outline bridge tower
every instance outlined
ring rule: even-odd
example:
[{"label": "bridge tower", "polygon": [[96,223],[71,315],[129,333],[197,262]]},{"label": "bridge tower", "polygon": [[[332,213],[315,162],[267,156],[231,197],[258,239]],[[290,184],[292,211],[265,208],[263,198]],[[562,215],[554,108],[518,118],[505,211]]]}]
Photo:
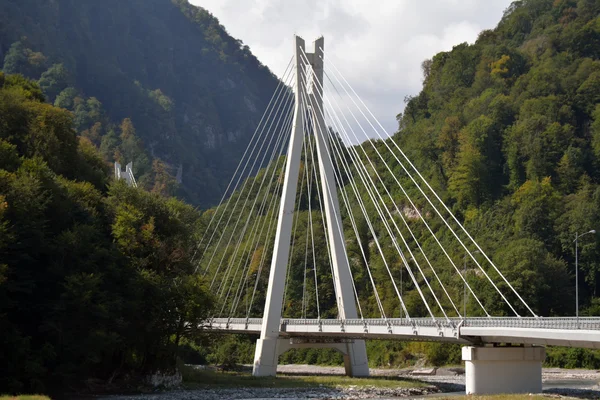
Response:
[{"label": "bridge tower", "polygon": [[119,162],[114,162],[115,176],[116,180],[124,179],[129,186],[137,187],[137,183],[134,176],[133,171],[133,162],[127,163],[125,171],[123,171]]},{"label": "bridge tower", "polygon": [[[344,319],[352,319],[357,318],[350,268],[344,245],[344,238],[332,161],[328,149],[327,133],[320,130],[325,126],[323,112],[323,97],[319,87],[323,87],[324,63],[324,41],[323,36],[314,42],[314,53],[305,53],[305,42],[301,37],[295,36],[294,41],[295,67],[296,67],[295,104],[291,134],[288,151],[272,261],[260,338],[257,342],[253,372],[253,376],[275,376],[279,355],[289,348],[296,347],[333,347],[344,354],[346,373],[351,376],[368,376],[369,372],[366,348],[364,340],[352,340],[341,343],[314,343],[294,344],[279,338],[282,307],[289,255],[293,220],[305,126],[300,105],[303,98],[307,98],[310,105],[309,113],[312,119],[312,134],[315,136],[324,204],[324,212],[327,224],[339,318]],[[310,63],[314,72],[313,78],[307,81],[303,73],[304,65],[303,57]]]}]

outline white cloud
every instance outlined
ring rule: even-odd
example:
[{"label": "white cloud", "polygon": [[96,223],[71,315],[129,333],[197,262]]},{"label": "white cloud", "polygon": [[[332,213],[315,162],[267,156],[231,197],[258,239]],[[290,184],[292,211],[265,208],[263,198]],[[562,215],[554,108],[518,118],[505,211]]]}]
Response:
[{"label": "white cloud", "polygon": [[404,96],[418,94],[422,83],[421,62],[439,52],[451,50],[453,46],[465,42],[473,43],[481,30],[495,27],[512,0],[254,0],[189,0],[194,4],[204,7],[218,18],[232,36],[241,40],[251,48],[252,52],[278,76],[282,75],[292,54],[293,33],[302,36],[307,42],[307,50],[312,51],[311,41],[323,34],[325,41],[326,59],[332,60],[371,109],[389,133],[396,129],[395,115],[404,109]]}]

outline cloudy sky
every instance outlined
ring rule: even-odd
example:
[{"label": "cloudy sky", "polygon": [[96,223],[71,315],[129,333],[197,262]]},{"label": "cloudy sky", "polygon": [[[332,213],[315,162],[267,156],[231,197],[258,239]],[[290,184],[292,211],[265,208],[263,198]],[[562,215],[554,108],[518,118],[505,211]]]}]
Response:
[{"label": "cloudy sky", "polygon": [[474,43],[480,30],[494,28],[512,0],[189,0],[194,4],[204,7],[217,17],[231,35],[249,45],[253,53],[277,75],[281,77],[292,54],[292,42],[294,33],[303,37],[307,43],[307,50],[312,52],[312,41],[321,35],[325,37],[326,60],[333,62],[371,109],[388,132],[394,133],[397,125],[395,117],[404,107],[403,99],[407,95],[414,95],[420,91],[422,83],[421,62],[439,52],[451,50],[454,45],[464,42]]}]

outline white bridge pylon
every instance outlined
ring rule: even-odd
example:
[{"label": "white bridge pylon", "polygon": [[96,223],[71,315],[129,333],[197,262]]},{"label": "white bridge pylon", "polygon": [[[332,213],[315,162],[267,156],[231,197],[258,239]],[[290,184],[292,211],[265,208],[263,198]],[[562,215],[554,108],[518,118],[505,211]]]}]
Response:
[{"label": "white bridge pylon", "polygon": [[[288,151],[274,246],[260,338],[257,342],[253,371],[253,376],[275,376],[279,355],[292,346],[279,339],[280,326],[289,255],[301,157],[305,130],[314,135],[316,146],[321,182],[329,248],[331,257],[334,286],[339,315],[341,319],[354,319],[358,317],[354,298],[352,277],[347,255],[345,251],[343,229],[332,161],[328,147],[327,132],[322,132],[325,125],[323,112],[324,106],[322,93],[324,70],[324,37],[317,39],[314,43],[314,53],[305,53],[305,41],[301,37],[295,36],[294,45],[296,79],[294,88],[295,102],[291,134]],[[365,341],[359,339],[330,345],[344,354],[344,362],[347,375],[354,376],[368,376],[369,372]],[[306,79],[304,57],[312,68],[312,79]],[[309,109],[303,109],[301,105],[307,100]],[[307,118],[311,121],[310,126],[305,126]],[[319,344],[318,347],[327,347],[329,344]]]}]

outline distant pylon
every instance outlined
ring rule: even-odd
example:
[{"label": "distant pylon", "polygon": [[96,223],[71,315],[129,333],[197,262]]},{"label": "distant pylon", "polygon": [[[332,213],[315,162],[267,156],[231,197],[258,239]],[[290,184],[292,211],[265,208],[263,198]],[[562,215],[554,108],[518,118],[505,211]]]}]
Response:
[{"label": "distant pylon", "polygon": [[132,170],[133,166],[133,162],[127,163],[126,167],[124,172],[121,168],[121,164],[118,162],[114,162],[115,175],[115,179],[120,180],[122,179],[126,181],[128,185],[134,187],[138,187]]}]

